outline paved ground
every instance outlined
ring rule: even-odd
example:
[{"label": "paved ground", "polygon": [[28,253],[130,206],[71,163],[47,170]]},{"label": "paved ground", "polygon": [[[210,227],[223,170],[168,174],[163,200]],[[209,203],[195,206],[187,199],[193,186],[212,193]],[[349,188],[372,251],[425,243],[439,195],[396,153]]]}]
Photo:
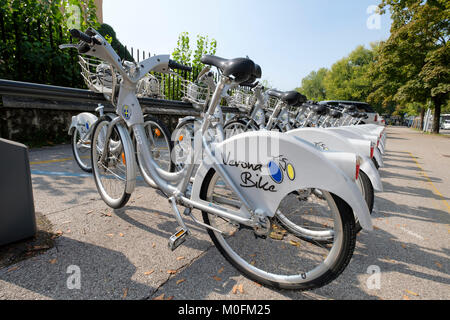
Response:
[{"label": "paved ground", "polygon": [[[173,253],[167,247],[167,241],[177,226],[168,204],[156,191],[140,184],[125,209],[111,210],[101,201],[92,178],[81,171],[71,159],[70,145],[30,150],[33,187],[36,211],[43,213],[53,225],[54,231],[61,231],[62,235],[56,240],[56,246],[42,254],[0,270],[0,299],[151,299],[162,295],[178,299],[450,299],[449,253],[450,249],[450,138],[425,135],[407,128],[393,127],[388,129],[389,137],[384,167],[381,171],[385,191],[376,195],[374,218],[375,231],[363,232],[358,236],[357,248],[348,267],[338,279],[323,288],[308,292],[294,292],[261,287],[243,277],[225,261],[201,228],[189,223],[195,234]],[[81,289],[69,289],[73,276],[79,269],[81,277]],[[371,270],[380,270],[379,288],[375,277],[370,274]],[[244,293],[233,293],[233,286],[241,283]]]}]

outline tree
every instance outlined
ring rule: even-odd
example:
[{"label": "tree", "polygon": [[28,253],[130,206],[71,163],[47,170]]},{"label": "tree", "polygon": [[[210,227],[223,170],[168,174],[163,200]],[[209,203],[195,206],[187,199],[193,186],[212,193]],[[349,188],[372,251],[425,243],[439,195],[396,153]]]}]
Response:
[{"label": "tree", "polygon": [[129,61],[134,61],[134,59],[126,48],[117,38],[116,36],[116,32],[114,30],[110,25],[103,23],[97,31],[102,35],[105,39],[110,40],[110,43],[114,50],[118,53],[121,58],[126,60]]},{"label": "tree", "polygon": [[185,65],[189,65],[197,69],[201,69],[203,65],[200,60],[203,55],[208,54],[215,55],[217,48],[217,41],[214,39],[209,40],[208,36],[197,35],[196,48],[192,57],[192,51],[190,43],[189,32],[184,32],[179,35],[177,43],[177,47],[173,50],[172,56],[174,60]]},{"label": "tree", "polygon": [[[383,14],[389,7],[393,21],[390,38],[383,44],[376,62],[372,71],[374,78],[374,91],[371,95],[371,99],[383,99],[384,104],[393,101],[401,103],[410,103],[414,102],[424,104],[428,101],[432,101],[434,108],[433,132],[438,134],[441,107],[447,103],[450,90],[449,47],[448,43],[450,24],[450,2],[443,0],[382,0],[380,7]],[[420,112],[424,113],[424,107]]]},{"label": "tree", "polygon": [[187,65],[191,63],[192,50],[190,48],[190,41],[188,32],[184,32],[180,34],[177,42],[177,46],[174,50],[172,54],[172,58],[176,61],[182,64]]},{"label": "tree", "polygon": [[[78,0],[63,1],[39,0],[0,0],[0,78],[66,86],[81,87],[83,82],[77,62],[77,52],[73,50],[60,50],[57,45],[70,42],[69,28],[73,22],[77,22],[79,28],[84,30],[89,26],[97,27],[96,10],[93,0],[84,1]],[[74,18],[75,12],[80,13],[78,17]]]},{"label": "tree", "polygon": [[323,80],[326,93],[327,99],[365,101],[370,93],[372,88],[370,80],[367,74],[369,67],[373,62],[376,45],[372,45],[372,49],[367,49],[363,46],[359,46],[346,57],[336,62],[327,73]]},{"label": "tree", "polygon": [[201,63],[201,59],[205,54],[209,54],[213,55],[216,53],[217,47],[217,42],[214,38],[210,41],[209,42],[208,36],[205,36],[197,35],[197,45],[194,54],[192,62],[192,66],[198,68],[198,69],[203,68],[203,64]]},{"label": "tree", "polygon": [[326,68],[322,68],[317,71],[312,71],[309,75],[302,79],[302,84],[301,88],[296,89],[306,96],[310,100],[322,101],[326,99],[326,92],[324,84],[324,79],[328,71]]}]

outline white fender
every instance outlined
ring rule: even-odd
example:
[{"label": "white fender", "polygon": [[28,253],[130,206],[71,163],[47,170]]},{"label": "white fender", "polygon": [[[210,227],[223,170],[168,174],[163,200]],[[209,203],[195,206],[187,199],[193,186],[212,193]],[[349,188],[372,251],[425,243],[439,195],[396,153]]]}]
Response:
[{"label": "white fender", "polygon": [[370,152],[371,146],[370,141],[362,139],[349,138],[336,131],[332,131],[321,128],[301,128],[297,129],[291,130],[285,134],[293,135],[312,143],[323,150],[330,150],[355,153],[360,156],[370,156]]},{"label": "white fender", "polygon": [[[364,229],[372,231],[372,224],[370,214],[363,196],[355,183],[337,166],[326,158],[326,151],[320,151],[311,144],[294,136],[277,132],[263,131],[242,133],[215,145],[215,155],[223,169],[225,170],[239,190],[246,195],[247,202],[255,209],[261,209],[270,216],[274,215],[282,199],[289,193],[299,189],[314,188],[326,190],[340,197],[350,206]],[[212,165],[204,161],[197,172],[194,182],[191,196],[193,200],[200,201],[200,192],[205,177]],[[356,154],[340,153],[342,159],[347,158],[349,170],[356,167]],[[339,152],[331,152],[335,158]],[[269,144],[271,148],[266,148]]]},{"label": "white fender", "polygon": [[377,145],[377,144],[379,137],[372,135],[365,134],[358,130],[354,130],[353,128],[357,127],[355,126],[351,127],[332,127],[326,128],[326,130],[335,131],[340,133],[345,136],[349,138],[360,139],[365,139],[370,141]]},{"label": "white fender", "polygon": [[382,155],[386,154],[385,153],[385,145],[381,138],[380,137],[379,145],[380,146],[378,146]]},{"label": "white fender", "polygon": [[383,188],[380,175],[373,162],[370,158],[366,157],[363,157],[363,161],[360,167],[360,170],[364,172],[369,178],[375,191],[382,192],[383,192]]},{"label": "white fender", "polygon": [[380,148],[374,148],[374,157],[378,164],[380,168],[384,167],[384,164],[383,159],[381,155],[381,153],[379,149]]},{"label": "white fender", "polygon": [[71,124],[69,128],[68,133],[70,135],[72,134],[74,129],[78,126],[83,126],[86,130],[86,131],[90,129],[91,127],[98,119],[96,115],[86,112],[85,113],[81,113],[76,116],[73,116],[72,119]]},{"label": "white fender", "polygon": [[366,130],[368,133],[380,136],[380,134],[382,134],[384,130],[384,127],[378,125],[372,124],[365,124],[361,125],[357,125],[358,128]]},{"label": "white fender", "polygon": [[[360,169],[368,176],[373,186],[376,191],[382,191],[382,186],[380,177],[370,157],[371,142],[367,140],[346,138],[338,132],[327,130],[320,128],[302,128],[288,131],[287,134],[293,135],[312,143],[322,150],[329,150],[354,153],[361,157],[363,161],[362,161]],[[352,170],[353,176],[354,174],[354,170]]]}]

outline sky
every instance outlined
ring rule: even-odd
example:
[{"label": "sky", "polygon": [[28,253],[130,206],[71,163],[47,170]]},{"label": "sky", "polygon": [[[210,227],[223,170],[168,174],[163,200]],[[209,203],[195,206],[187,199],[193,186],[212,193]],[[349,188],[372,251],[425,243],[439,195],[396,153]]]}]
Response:
[{"label": "sky", "polygon": [[371,42],[388,39],[391,22],[388,13],[377,18],[370,11],[370,6],[378,5],[380,0],[236,0],[103,0],[103,21],[114,28],[118,39],[125,45],[156,54],[171,54],[176,46],[178,37],[181,32],[188,32],[191,40],[191,48],[195,46],[196,35],[204,35],[217,40],[217,55],[225,58],[248,57],[261,66],[263,74],[261,78],[268,81],[272,87],[282,90],[291,90],[301,85],[301,80],[312,71],[324,67],[329,68],[333,63],[346,56],[359,45],[369,47]]}]

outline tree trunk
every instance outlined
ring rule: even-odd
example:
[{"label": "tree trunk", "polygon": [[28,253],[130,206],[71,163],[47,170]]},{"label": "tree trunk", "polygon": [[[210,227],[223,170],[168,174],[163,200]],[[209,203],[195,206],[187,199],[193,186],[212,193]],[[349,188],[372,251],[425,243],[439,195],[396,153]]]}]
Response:
[{"label": "tree trunk", "polygon": [[424,128],[424,122],[425,112],[425,108],[422,107],[420,111],[420,130],[423,130]]},{"label": "tree trunk", "polygon": [[438,134],[440,129],[440,122],[441,110],[442,100],[440,96],[436,96],[432,98],[434,105],[435,112],[434,113],[433,122],[432,133]]}]

